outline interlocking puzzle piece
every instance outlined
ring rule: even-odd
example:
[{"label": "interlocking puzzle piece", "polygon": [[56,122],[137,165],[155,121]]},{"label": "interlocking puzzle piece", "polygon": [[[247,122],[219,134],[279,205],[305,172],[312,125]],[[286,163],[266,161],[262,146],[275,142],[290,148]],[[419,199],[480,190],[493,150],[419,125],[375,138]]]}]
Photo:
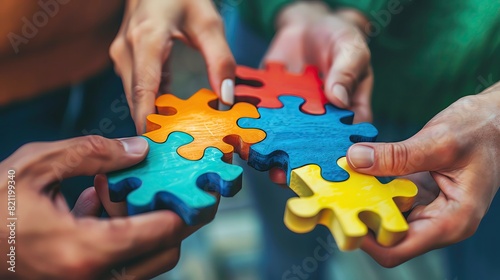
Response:
[{"label": "interlocking puzzle piece", "polygon": [[225,163],[221,160],[222,152],[215,148],[207,148],[202,159],[195,161],[188,160],[178,155],[176,151],[179,147],[194,140],[190,135],[180,132],[170,134],[165,143],[159,144],[148,139],[150,150],[145,160],[130,168],[108,174],[110,197],[113,202],[127,201],[129,215],[147,212],[159,209],[170,209],[177,213],[188,225],[193,225],[208,222],[215,212],[217,199],[202,190],[215,191],[224,196],[233,196],[241,189],[242,177],[242,167]]},{"label": "interlocking puzzle piece", "polygon": [[367,226],[375,232],[379,243],[386,246],[394,245],[404,237],[408,229],[408,224],[400,211],[408,211],[411,207],[418,190],[416,186],[408,179],[396,179],[386,184],[380,183],[375,177],[355,172],[349,166],[345,157],[338,160],[338,165],[344,169],[350,174],[350,178],[343,182],[327,182],[320,176],[320,167],[316,165],[309,165],[293,170],[290,187],[300,197],[288,199],[284,220],[287,227],[291,230],[298,233],[310,232],[318,224],[322,224],[329,228],[341,250],[352,250],[360,247],[363,237],[368,234]]},{"label": "interlocking puzzle piece", "polygon": [[284,106],[277,97],[281,96],[294,96],[304,98],[305,102],[301,108],[303,112],[316,115],[325,113],[324,106],[328,103],[323,90],[323,83],[319,76],[317,68],[313,66],[306,66],[304,72],[299,74],[290,73],[285,71],[285,66],[281,63],[271,62],[266,64],[264,70],[253,69],[243,66],[238,66],[236,72],[237,78],[245,80],[256,81],[263,86],[248,85],[243,82],[236,85],[235,94],[237,100],[250,101],[257,98],[259,102],[254,102],[257,107],[270,108],[280,108]]},{"label": "interlocking puzzle piece", "polygon": [[309,164],[318,164],[322,169],[322,177],[329,181],[342,181],[348,179],[348,173],[335,163],[340,157],[345,156],[348,149],[353,143],[358,142],[374,141],[378,132],[371,124],[365,123],[351,125],[354,114],[350,111],[339,109],[331,105],[325,105],[326,113],[322,115],[311,115],[303,113],[298,108],[305,100],[295,97],[283,96],[279,98],[284,105],[284,108],[276,109],[258,108],[261,118],[257,119],[241,118],[237,124],[244,128],[258,128],[266,131],[267,137],[261,142],[251,146],[248,161],[249,165],[260,171],[265,171],[273,167],[279,167],[286,171],[288,183],[289,183],[291,170]]},{"label": "interlocking puzzle piece", "polygon": [[214,147],[220,149],[224,155],[223,160],[230,163],[232,159],[233,146],[243,159],[247,158],[250,145],[258,142],[265,138],[265,133],[258,129],[242,129],[236,125],[237,120],[243,117],[258,118],[259,114],[257,110],[253,105],[246,103],[237,103],[230,110],[224,111],[220,111],[210,107],[211,102],[215,106],[217,98],[216,94],[209,90],[202,89],[186,100],[182,100],[171,94],[166,94],[157,98],[156,103],[158,111],[161,115],[156,114],[152,114],[147,117],[147,132],[143,135],[158,143],[164,142],[171,133],[175,131],[180,131],[188,133],[194,138],[194,141],[178,149],[178,153],[185,158],[192,160],[199,160],[203,155],[204,150],[208,147]]}]

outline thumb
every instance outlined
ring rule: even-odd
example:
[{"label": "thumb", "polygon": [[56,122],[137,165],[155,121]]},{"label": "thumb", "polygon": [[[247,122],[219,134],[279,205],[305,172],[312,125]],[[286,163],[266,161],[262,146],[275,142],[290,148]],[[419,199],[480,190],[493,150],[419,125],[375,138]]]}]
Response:
[{"label": "thumb", "polygon": [[359,172],[376,176],[399,176],[411,174],[424,171],[434,171],[438,170],[445,165],[449,158],[446,152],[446,147],[434,141],[433,138],[418,134],[413,137],[404,141],[392,143],[359,143],[351,146],[347,152],[347,157],[349,165],[355,170]]}]

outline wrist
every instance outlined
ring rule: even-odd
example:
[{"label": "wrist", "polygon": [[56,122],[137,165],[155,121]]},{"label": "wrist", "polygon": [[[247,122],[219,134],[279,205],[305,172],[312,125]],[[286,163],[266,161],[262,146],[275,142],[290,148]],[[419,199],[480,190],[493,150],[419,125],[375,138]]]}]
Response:
[{"label": "wrist", "polygon": [[366,37],[369,33],[371,28],[371,25],[367,17],[356,9],[346,8],[343,8],[335,10],[335,15],[336,15],[348,22],[359,28]]},{"label": "wrist", "polygon": [[312,22],[321,16],[326,15],[330,13],[330,9],[327,5],[322,2],[318,1],[312,1],[308,2],[300,1],[291,4],[283,8],[278,14],[275,21],[276,30],[279,30],[285,27],[297,24],[306,24]]}]

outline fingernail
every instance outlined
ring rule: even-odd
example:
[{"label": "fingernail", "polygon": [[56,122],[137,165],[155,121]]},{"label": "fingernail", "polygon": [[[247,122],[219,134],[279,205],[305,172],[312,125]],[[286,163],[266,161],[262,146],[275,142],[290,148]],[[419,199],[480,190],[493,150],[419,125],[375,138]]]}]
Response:
[{"label": "fingernail", "polygon": [[142,137],[131,137],[129,138],[121,138],[116,140],[119,140],[123,145],[124,149],[127,154],[136,155],[142,155],[147,150],[148,146],[148,142]]},{"label": "fingernail", "polygon": [[349,149],[348,153],[348,157],[349,161],[353,167],[358,168],[367,168],[371,167],[374,163],[374,149],[370,147],[362,145],[354,145]]},{"label": "fingernail", "polygon": [[348,93],[345,87],[339,84],[334,84],[334,85],[332,88],[332,92],[335,97],[340,100],[342,104],[346,107],[349,107],[350,104],[349,99]]},{"label": "fingernail", "polygon": [[231,105],[234,103],[234,81],[231,79],[226,79],[222,82],[221,89],[221,96],[222,102],[226,104]]}]

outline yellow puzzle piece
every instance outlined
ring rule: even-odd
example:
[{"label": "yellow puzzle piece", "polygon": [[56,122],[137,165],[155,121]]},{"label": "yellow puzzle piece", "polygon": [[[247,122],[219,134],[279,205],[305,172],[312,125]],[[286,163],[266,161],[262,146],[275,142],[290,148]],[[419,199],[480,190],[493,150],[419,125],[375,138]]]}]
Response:
[{"label": "yellow puzzle piece", "polygon": [[290,188],[300,197],[288,199],[284,218],[284,222],[289,229],[298,233],[310,232],[317,224],[322,224],[329,228],[335,239],[340,250],[344,251],[359,248],[364,237],[368,232],[367,226],[376,233],[378,242],[385,246],[394,245],[404,237],[408,229],[408,225],[401,212],[410,209],[418,190],[416,186],[408,179],[396,179],[386,184],[380,183],[375,177],[358,173],[350,168],[344,156],[337,161],[338,165],[350,174],[350,178],[342,182],[335,182],[325,181],[321,176],[320,166],[314,165],[308,165],[292,170]]}]

